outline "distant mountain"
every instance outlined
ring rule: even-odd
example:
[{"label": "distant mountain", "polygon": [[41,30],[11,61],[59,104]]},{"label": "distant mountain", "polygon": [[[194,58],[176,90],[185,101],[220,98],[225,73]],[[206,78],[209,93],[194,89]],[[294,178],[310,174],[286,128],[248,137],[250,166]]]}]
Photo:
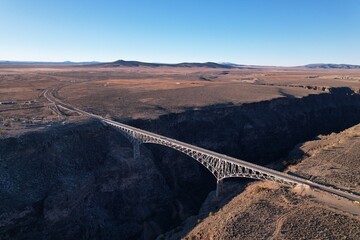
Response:
[{"label": "distant mountain", "polygon": [[199,67],[216,68],[233,68],[233,66],[222,64],[211,62],[207,62],[203,63],[184,63],[174,64],[175,67]]},{"label": "distant mountain", "polygon": [[197,67],[218,68],[233,68],[233,66],[222,64],[212,62],[198,63],[180,63],[176,64],[156,63],[151,63],[136,61],[132,61],[118,60],[118,61],[107,63],[103,63],[97,64],[94,66],[113,67],[160,67],[164,66],[173,67],[182,67],[186,68]]},{"label": "distant mountain", "polygon": [[224,65],[235,67],[240,67],[245,66],[247,65],[242,65],[234,63],[228,62],[219,62],[219,64]]},{"label": "distant mountain", "polygon": [[340,64],[310,64],[303,66],[307,68],[311,68],[315,69],[317,68],[326,69],[360,69],[360,65],[341,64]]},{"label": "distant mountain", "polygon": [[151,63],[136,61],[131,61],[120,60],[116,61],[107,63],[103,63],[97,64],[98,66],[111,67],[158,67],[166,64],[155,63]]},{"label": "distant mountain", "polygon": [[73,62],[69,61],[59,62],[49,62],[25,61],[10,61],[2,60],[1,62],[0,60],[0,65],[86,65],[99,64],[100,62],[93,61],[91,62]]}]

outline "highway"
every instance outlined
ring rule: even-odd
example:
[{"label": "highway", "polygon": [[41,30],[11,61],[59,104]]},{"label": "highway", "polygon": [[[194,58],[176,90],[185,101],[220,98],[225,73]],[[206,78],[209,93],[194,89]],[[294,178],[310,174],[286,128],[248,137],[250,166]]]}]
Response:
[{"label": "highway", "polygon": [[283,180],[287,182],[291,182],[296,184],[300,184],[312,187],[318,189],[355,201],[360,201],[360,196],[355,194],[337,189],[317,183],[311,181],[306,179],[291,175],[251,163],[238,159],[222,154],[218,153],[186,143],[170,138],[157,134],[153,133],[140,129],[121,123],[108,119],[98,115],[92,114],[64,103],[58,99],[53,96],[54,88],[49,88],[44,92],[44,96],[47,100],[56,105],[66,110],[73,111],[92,118],[95,118],[108,124],[132,131],[150,137],[163,140],[173,144],[180,145],[192,150],[216,157],[231,163],[238,164],[247,168],[261,172],[275,177]]}]

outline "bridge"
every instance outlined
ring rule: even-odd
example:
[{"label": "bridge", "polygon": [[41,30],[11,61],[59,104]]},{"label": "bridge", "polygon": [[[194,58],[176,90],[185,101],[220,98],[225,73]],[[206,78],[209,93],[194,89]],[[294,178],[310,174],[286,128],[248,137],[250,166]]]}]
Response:
[{"label": "bridge", "polygon": [[227,178],[238,177],[255,179],[274,182],[290,187],[294,187],[297,185],[304,185],[316,188],[353,200],[358,201],[360,200],[360,196],[352,193],[343,191],[336,189],[298,177],[291,175],[251,163],[222,154],[199,147],[183,142],[157,134],[137,128],[105,118],[101,116],[90,113],[66,104],[54,97],[52,93],[55,90],[51,88],[44,91],[44,97],[54,104],[61,108],[79,113],[86,116],[97,119],[110,126],[115,128],[133,144],[133,150],[134,158],[140,158],[140,145],[143,144],[149,143],[161,145],[174,149],[187,155],[197,161],[210,171],[217,181],[217,187],[216,194],[219,195],[219,187],[223,179]]},{"label": "bridge", "polygon": [[292,179],[286,174],[280,172],[228,156],[202,148],[156,134],[107,119],[102,119],[103,122],[119,130],[133,145],[133,150],[134,158],[138,158],[140,155],[140,144],[151,143],[165,146],[174,149],[187,155],[196,160],[211,172],[216,179],[219,186],[221,180],[226,178],[237,177],[249,178],[275,182],[292,187],[293,187],[300,183]]}]

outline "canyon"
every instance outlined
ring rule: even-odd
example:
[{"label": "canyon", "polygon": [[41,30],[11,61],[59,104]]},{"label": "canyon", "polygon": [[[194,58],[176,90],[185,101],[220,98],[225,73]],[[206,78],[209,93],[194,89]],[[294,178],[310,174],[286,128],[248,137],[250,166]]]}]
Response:
[{"label": "canyon", "polygon": [[[96,121],[84,120],[78,123],[57,124],[40,131],[26,133],[16,137],[5,138],[0,141],[1,171],[1,201],[0,236],[5,239],[43,238],[50,239],[75,239],[83,236],[93,239],[121,238],[126,239],[151,239],[175,227],[192,215],[196,215],[209,194],[215,187],[215,180],[205,168],[192,159],[173,150],[153,145],[141,145],[141,159],[133,160],[131,144],[117,131]],[[348,88],[337,88],[325,93],[297,98],[283,98],[239,105],[221,105],[209,106],[199,109],[165,115],[153,120],[128,120],[127,124],[167,136],[202,147],[262,165],[272,165],[280,170],[286,166],[278,159],[283,159],[296,144],[313,138],[319,134],[326,134],[343,130],[358,123],[360,119],[360,97]],[[224,194],[235,194],[248,180],[235,180],[239,186]]]}]

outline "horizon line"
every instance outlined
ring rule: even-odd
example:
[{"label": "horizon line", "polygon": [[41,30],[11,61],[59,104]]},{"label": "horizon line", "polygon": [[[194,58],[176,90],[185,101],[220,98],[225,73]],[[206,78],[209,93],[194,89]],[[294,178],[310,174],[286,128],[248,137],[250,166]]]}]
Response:
[{"label": "horizon line", "polygon": [[13,63],[16,64],[46,64],[44,65],[50,64],[48,65],[55,64],[69,64],[67,65],[76,64],[100,64],[113,63],[118,61],[131,62],[136,62],[154,64],[175,65],[179,64],[188,63],[195,63],[193,64],[200,63],[214,63],[229,66],[233,65],[238,66],[246,66],[269,67],[302,67],[310,65],[341,65],[356,66],[360,66],[359,64],[343,63],[332,63],[328,62],[328,63],[323,62],[315,63],[311,63],[300,65],[274,65],[252,64],[239,64],[234,62],[218,61],[220,62],[208,61],[204,62],[188,61],[172,63],[164,62],[150,62],[135,60],[129,60],[117,59],[119,60],[111,61],[99,61],[95,60],[87,61],[73,61],[69,60],[61,61],[52,61],[34,60],[36,61],[28,60],[0,60],[0,64],[8,63],[9,64]]}]

